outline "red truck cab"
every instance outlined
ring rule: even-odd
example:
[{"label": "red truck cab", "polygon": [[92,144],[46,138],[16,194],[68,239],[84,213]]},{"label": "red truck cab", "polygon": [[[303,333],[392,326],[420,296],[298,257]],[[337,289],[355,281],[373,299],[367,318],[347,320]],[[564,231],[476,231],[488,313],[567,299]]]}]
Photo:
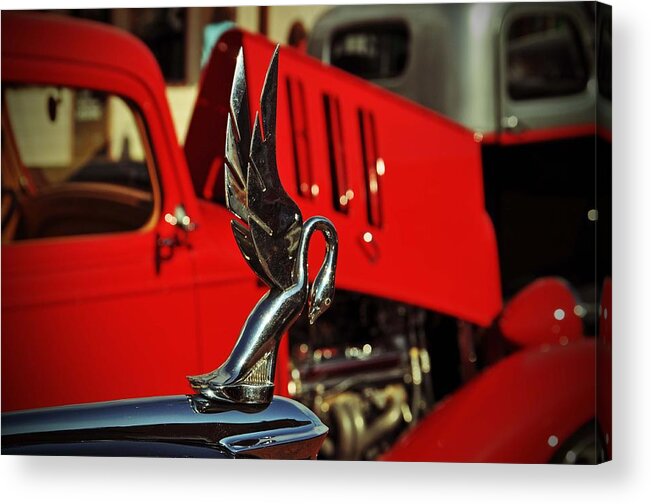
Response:
[{"label": "red truck cab", "polygon": [[[100,24],[80,23],[63,17],[3,15],[3,200],[2,307],[3,411],[88,401],[164,394],[185,389],[185,374],[200,367],[193,248],[205,232],[199,227],[191,238],[170,220],[182,208],[193,220],[199,211],[183,153],[176,138],[159,68],[148,49],[135,38]],[[239,276],[254,286],[234,250],[224,244],[221,262],[232,277]],[[126,124],[127,136],[114,135],[111,121]],[[228,222],[224,209],[224,232],[219,235],[227,239]],[[14,208],[5,215],[5,202]],[[165,245],[180,240],[184,246]]]}]

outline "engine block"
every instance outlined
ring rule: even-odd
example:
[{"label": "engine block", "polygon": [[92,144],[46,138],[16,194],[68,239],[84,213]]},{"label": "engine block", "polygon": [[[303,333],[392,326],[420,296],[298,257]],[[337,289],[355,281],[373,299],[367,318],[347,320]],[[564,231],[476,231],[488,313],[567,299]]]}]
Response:
[{"label": "engine block", "polygon": [[431,374],[432,368],[426,333],[427,311],[413,306],[338,290],[334,307],[313,327],[302,318],[290,332],[291,380],[289,384],[289,394],[312,409],[331,429],[320,455],[324,458],[345,460],[374,459],[391,445],[402,432],[421,418],[435,402]]}]

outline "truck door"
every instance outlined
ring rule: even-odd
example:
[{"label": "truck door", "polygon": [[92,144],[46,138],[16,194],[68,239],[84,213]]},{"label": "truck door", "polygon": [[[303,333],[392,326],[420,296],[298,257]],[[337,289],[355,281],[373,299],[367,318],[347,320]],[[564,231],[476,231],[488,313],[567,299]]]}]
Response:
[{"label": "truck door", "polygon": [[181,392],[186,391],[185,374],[197,364],[191,256],[175,224],[189,220],[177,208],[183,196],[174,179],[176,141],[161,90],[129,74],[86,62],[16,57],[3,52],[2,137],[2,409],[10,410]]}]

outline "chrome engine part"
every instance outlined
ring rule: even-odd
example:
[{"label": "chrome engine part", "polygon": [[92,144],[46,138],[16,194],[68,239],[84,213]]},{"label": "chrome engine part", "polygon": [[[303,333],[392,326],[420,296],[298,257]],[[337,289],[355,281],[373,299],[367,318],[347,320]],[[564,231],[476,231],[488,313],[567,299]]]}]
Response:
[{"label": "chrome engine part", "polygon": [[373,460],[389,447],[405,429],[419,420],[435,402],[431,375],[432,369],[426,331],[428,312],[419,308],[386,300],[338,291],[334,308],[314,327],[300,320],[290,333],[291,377],[289,391],[291,395],[312,409],[331,430],[321,452],[321,458],[347,460]]},{"label": "chrome engine part", "polygon": [[404,386],[393,384],[380,389],[367,388],[362,394],[351,392],[336,394],[321,400],[319,406],[322,421],[328,422],[337,433],[337,437],[328,439],[328,443],[323,446],[322,453],[323,457],[345,460],[358,460],[362,458],[372,458],[378,451],[377,445],[383,441],[387,436],[395,433],[399,427],[412,421],[412,416],[407,403],[407,392]]}]

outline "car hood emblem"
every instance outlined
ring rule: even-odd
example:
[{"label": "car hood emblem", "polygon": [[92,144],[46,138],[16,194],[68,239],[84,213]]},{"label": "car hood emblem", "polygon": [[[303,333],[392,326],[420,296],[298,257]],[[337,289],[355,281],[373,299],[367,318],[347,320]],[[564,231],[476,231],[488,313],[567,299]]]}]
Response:
[{"label": "car hood emblem", "polygon": [[[333,302],[338,243],[337,233],[332,223],[324,217],[311,217],[304,222],[299,208],[282,187],[276,163],[276,113],[279,47],[276,47],[268,69],[252,133],[250,126],[249,103],[242,48],[238,55],[232,86],[226,136],[225,189],[227,206],[236,217],[231,222],[235,239],[243,256],[255,273],[270,289],[258,302],[246,320],[230,356],[222,365],[210,373],[188,377],[191,386],[208,399],[247,404],[268,404],[273,396],[276,357],[281,337],[293,325],[307,303],[309,320],[312,324]],[[308,281],[308,248],[311,237],[317,230],[324,235],[327,249],[323,263],[312,285]]]}]

